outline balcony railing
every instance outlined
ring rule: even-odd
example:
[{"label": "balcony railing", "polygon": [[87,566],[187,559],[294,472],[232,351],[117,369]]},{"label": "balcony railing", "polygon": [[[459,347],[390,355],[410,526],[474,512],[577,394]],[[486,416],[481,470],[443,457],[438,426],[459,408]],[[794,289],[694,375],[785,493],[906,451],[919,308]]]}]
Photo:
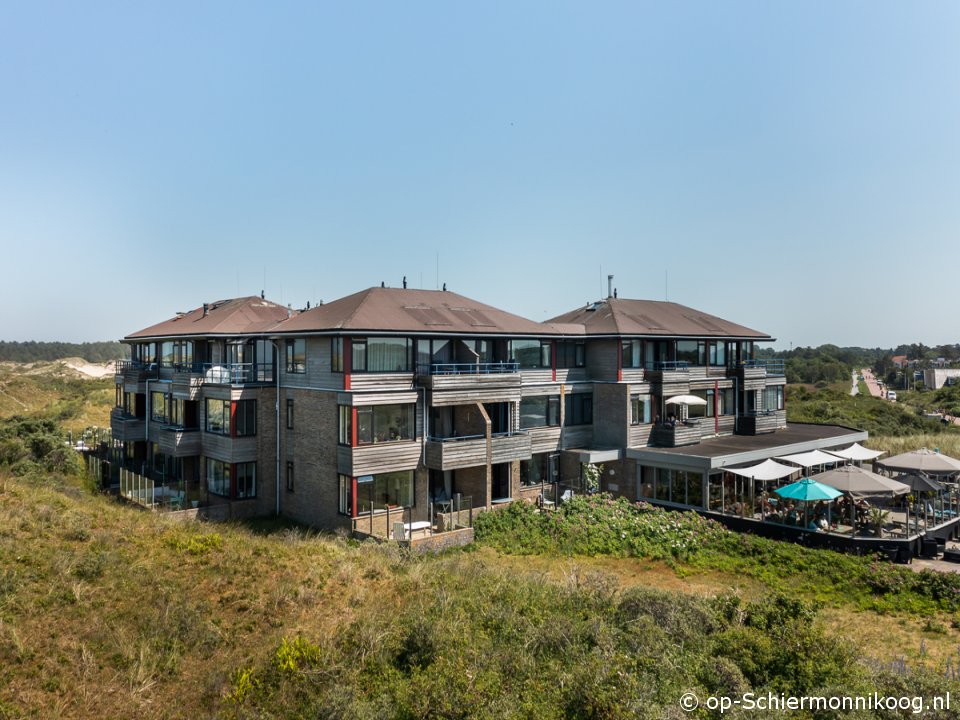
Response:
[{"label": "balcony railing", "polygon": [[675,361],[658,361],[645,363],[645,368],[652,371],[659,372],[667,371],[670,372],[674,371],[685,372],[689,371],[690,363],[684,360],[677,360]]},{"label": "balcony railing", "polygon": [[743,361],[743,367],[760,367],[765,368],[767,375],[774,376],[781,376],[785,374],[784,365],[785,361],[781,359],[754,359]]},{"label": "balcony railing", "polygon": [[222,363],[194,362],[192,363],[176,363],[169,365],[176,372],[202,376],[202,382],[208,384],[225,384],[236,385],[254,383],[269,383],[275,380],[275,367],[273,363]]},{"label": "balcony railing", "polygon": [[[475,435],[454,436],[446,437],[436,437],[431,436],[427,439],[432,442],[449,443],[483,439],[487,438],[485,434],[477,434]],[[514,431],[498,432],[491,433],[491,439],[529,434],[528,430],[512,430]]]},{"label": "balcony railing", "polygon": [[515,373],[519,371],[519,363],[514,361],[504,361],[502,362],[482,363],[478,362],[468,363],[423,363],[418,365],[418,373],[422,375],[481,375]]}]

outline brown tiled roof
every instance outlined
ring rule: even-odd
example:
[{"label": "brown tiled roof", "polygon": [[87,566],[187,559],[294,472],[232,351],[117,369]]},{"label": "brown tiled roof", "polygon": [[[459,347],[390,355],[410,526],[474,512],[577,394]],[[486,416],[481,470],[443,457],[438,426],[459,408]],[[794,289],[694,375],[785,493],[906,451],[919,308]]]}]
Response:
[{"label": "brown tiled roof", "polygon": [[608,299],[564,314],[547,321],[551,324],[579,323],[585,326],[587,335],[661,336],[750,338],[771,340],[769,335],[728,321],[679,304],[669,302],[615,298]]},{"label": "brown tiled roof", "polygon": [[289,316],[287,308],[256,296],[252,296],[208,303],[208,312],[205,316],[202,306],[182,315],[177,316],[129,335],[126,339],[142,339],[146,338],[203,335],[241,335],[249,333],[261,333],[269,331]]},{"label": "brown tiled roof", "polygon": [[500,334],[541,336],[558,334],[557,330],[550,327],[481,303],[450,291],[374,287],[305,311],[277,325],[275,331],[282,333],[296,333],[326,331],[365,332],[394,332],[428,334]]}]

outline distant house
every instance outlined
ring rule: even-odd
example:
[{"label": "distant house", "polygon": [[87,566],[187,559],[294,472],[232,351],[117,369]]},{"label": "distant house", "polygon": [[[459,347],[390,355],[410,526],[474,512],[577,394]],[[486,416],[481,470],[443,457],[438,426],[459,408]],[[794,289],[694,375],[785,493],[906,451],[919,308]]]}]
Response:
[{"label": "distant house", "polygon": [[952,385],[957,383],[960,376],[960,369],[936,368],[931,369],[925,369],[923,372],[923,378],[924,386],[929,389],[939,389],[946,385]]},{"label": "distant house", "polygon": [[892,357],[892,361],[893,365],[896,369],[902,369],[906,367],[908,363],[907,355],[897,355]]}]

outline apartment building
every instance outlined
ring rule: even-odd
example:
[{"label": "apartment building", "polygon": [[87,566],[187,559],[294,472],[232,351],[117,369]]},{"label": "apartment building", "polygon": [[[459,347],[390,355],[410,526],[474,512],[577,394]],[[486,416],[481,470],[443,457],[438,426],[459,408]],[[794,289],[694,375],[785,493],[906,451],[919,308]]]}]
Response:
[{"label": "apartment building", "polygon": [[116,451],[124,466],[185,490],[187,503],[227,507],[231,517],[277,513],[320,528],[386,534],[389,513],[420,523],[434,522],[434,508],[455,498],[478,511],[519,499],[557,498],[558,487],[582,490],[584,465],[603,465],[602,489],[636,499],[708,510],[735,495],[723,469],[756,460],[864,440],[867,433],[833,426],[786,426],[783,365],[756,359],[756,346],[771,336],[678,304],[607,297],[541,324],[448,291],[374,287],[326,304],[295,312],[257,296],[208,304],[125,337],[132,359],[117,368],[117,404],[111,420]]}]

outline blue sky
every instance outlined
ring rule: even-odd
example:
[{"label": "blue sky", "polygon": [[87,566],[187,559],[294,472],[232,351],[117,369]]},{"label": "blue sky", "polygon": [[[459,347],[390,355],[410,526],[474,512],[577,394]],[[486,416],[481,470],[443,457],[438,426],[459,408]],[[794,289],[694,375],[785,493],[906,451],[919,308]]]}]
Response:
[{"label": "blue sky", "polygon": [[89,340],[115,338],[212,299],[258,293],[295,306],[333,299],[381,282],[435,288],[438,282],[466,295],[540,321],[602,296],[610,272],[621,296],[677,301],[770,333],[781,347],[822,344],[890,346],[903,342],[958,343],[955,294],[960,245],[960,4],[943,2],[805,2],[515,2],[303,3],[5,3],[0,6],[0,236],[5,268],[0,307],[0,339]]}]

